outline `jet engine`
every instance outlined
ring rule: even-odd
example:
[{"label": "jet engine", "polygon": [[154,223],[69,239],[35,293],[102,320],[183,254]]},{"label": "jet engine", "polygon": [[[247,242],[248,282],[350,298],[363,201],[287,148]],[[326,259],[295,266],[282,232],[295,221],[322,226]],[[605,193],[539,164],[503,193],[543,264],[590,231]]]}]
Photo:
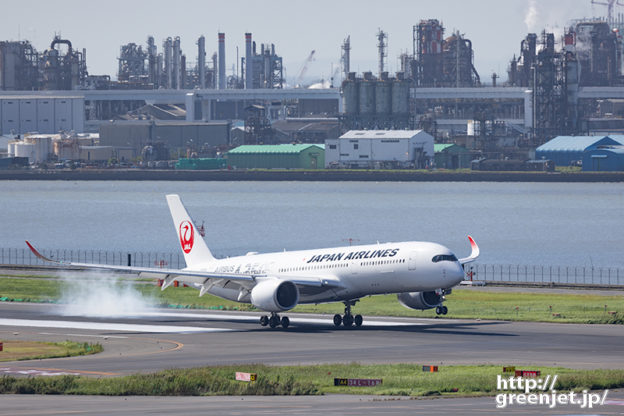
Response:
[{"label": "jet engine", "polygon": [[299,298],[299,291],[297,287],[293,282],[276,279],[262,280],[252,288],[250,299],[252,304],[259,309],[269,312],[279,312],[289,310],[293,308],[298,304]]},{"label": "jet engine", "polygon": [[434,291],[430,291],[426,292],[409,292],[399,293],[397,296],[398,301],[405,307],[412,309],[418,309],[422,310],[429,309],[436,307],[442,303],[443,299],[443,295],[438,294]]}]

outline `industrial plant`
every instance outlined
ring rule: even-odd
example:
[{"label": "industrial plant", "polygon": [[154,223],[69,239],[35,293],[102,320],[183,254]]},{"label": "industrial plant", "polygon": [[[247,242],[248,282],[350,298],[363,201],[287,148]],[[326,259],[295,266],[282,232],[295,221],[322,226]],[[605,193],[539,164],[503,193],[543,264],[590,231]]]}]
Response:
[{"label": "industrial plant", "polygon": [[[433,138],[435,144],[455,145],[436,148],[466,151],[461,164],[444,162],[444,167],[466,165],[466,159],[534,160],[536,148],[559,136],[614,136],[624,131],[624,16],[611,12],[605,19],[580,19],[569,22],[562,36],[551,32],[529,33],[518,40],[518,49],[505,52],[509,58],[506,80],[499,73],[479,74],[474,65],[479,45],[473,45],[469,35],[456,30],[449,33],[437,17],[418,20],[412,27],[411,51],[399,54],[399,72],[388,72],[388,31],[376,30],[377,68],[357,73],[350,68],[352,41],[349,35],[335,48],[341,64],[329,83],[316,84],[307,88],[302,80],[315,51],[311,52],[291,86],[287,82],[278,40],[257,44],[251,33],[202,35],[196,41],[197,51],[182,51],[180,37],[173,35],[160,40],[148,35],[144,44],[134,41],[120,46],[115,76],[87,72],[87,50],[75,47],[81,42],[54,36],[48,49],[38,52],[28,40],[0,42],[0,133],[19,140],[28,133],[30,142],[43,135],[93,134],[100,137],[90,145],[114,146],[139,159],[145,146],[163,146],[179,155],[205,154],[220,155],[239,145],[318,144],[341,144],[350,131],[419,131]],[[428,160],[405,160],[404,166],[435,168],[441,158],[428,155]],[[243,56],[226,57],[226,41],[242,45]],[[388,166],[387,160],[377,160],[364,167]],[[180,132],[157,134],[171,130],[167,125],[182,126]],[[137,145],[133,152],[122,150]]]}]

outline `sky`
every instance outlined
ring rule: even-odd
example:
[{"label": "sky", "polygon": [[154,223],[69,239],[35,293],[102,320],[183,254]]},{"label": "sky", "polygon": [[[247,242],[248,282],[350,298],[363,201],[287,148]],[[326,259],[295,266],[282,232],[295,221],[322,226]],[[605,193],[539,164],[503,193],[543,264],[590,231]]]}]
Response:
[{"label": "sky", "polygon": [[315,50],[315,60],[308,65],[306,81],[328,79],[340,61],[341,44],[349,34],[351,39],[351,71],[377,71],[377,33],[380,28],[388,34],[388,50],[387,67],[391,73],[399,69],[398,57],[401,52],[412,50],[412,27],[422,19],[438,19],[444,24],[446,36],[458,30],[473,43],[475,66],[483,81],[489,81],[493,71],[505,79],[509,60],[519,52],[521,40],[530,32],[552,31],[559,37],[571,19],[606,15],[606,6],[592,5],[590,0],[388,0],[379,1],[359,0],[280,0],[264,1],[242,0],[235,1],[191,0],[174,1],[144,0],[98,2],[74,0],[36,1],[32,0],[6,1],[1,6],[3,23],[0,27],[0,40],[29,40],[39,52],[48,48],[55,34],[70,40],[75,48],[87,50],[87,69],[91,75],[109,74],[115,80],[120,46],[132,42],[145,46],[148,35],[153,35],[160,52],[164,38],[180,36],[183,53],[187,55],[187,66],[195,64],[197,57],[196,40],[201,35],[205,35],[207,58],[217,49],[217,32],[225,32],[227,72],[231,73],[236,61],[236,46],[241,57],[244,53],[244,32],[252,32],[255,43],[274,43],[277,54],[283,57],[286,78],[295,79],[311,51]]}]

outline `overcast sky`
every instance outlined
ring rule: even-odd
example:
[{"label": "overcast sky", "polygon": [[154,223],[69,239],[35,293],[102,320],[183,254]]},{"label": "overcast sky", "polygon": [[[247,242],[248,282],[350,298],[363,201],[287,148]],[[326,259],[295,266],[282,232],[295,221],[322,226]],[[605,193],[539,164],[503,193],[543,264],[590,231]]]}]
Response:
[{"label": "overcast sky", "polygon": [[412,27],[422,19],[436,18],[442,21],[448,36],[457,29],[471,40],[474,48],[474,62],[482,80],[489,82],[492,71],[506,78],[507,63],[519,50],[520,42],[529,31],[538,32],[546,28],[560,35],[571,19],[606,15],[606,7],[591,4],[591,0],[387,0],[378,1],[358,0],[327,0],[215,1],[209,0],[175,1],[149,0],[131,1],[109,0],[102,2],[71,0],[39,1],[3,1],[0,40],[29,40],[39,52],[48,48],[56,32],[71,41],[75,48],[86,48],[89,74],[108,74],[116,78],[120,45],[133,42],[144,46],[148,35],[154,36],[160,52],[164,38],[180,36],[183,50],[187,57],[187,65],[194,65],[197,58],[196,39],[203,34],[206,38],[208,59],[217,48],[217,32],[226,32],[226,61],[229,75],[236,60],[236,48],[244,55],[244,32],[252,32],[256,43],[275,43],[277,54],[283,57],[287,78],[294,78],[313,49],[317,59],[309,65],[307,75],[311,78],[329,77],[333,66],[339,64],[341,43],[347,35],[351,36],[352,56],[351,71],[377,71],[376,34],[379,28],[388,33],[388,66],[390,71],[399,70],[398,55],[403,51],[412,49]]}]

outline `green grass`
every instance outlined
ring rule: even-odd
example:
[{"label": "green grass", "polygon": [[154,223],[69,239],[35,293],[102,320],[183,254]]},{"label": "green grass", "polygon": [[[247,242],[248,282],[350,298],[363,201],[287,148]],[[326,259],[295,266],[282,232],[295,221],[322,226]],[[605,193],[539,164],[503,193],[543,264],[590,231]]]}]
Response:
[{"label": "green grass", "polygon": [[[622,324],[624,313],[624,296],[610,296],[594,295],[587,291],[578,290],[578,294],[540,293],[530,292],[506,292],[471,289],[455,289],[444,304],[450,309],[445,318],[484,319],[531,321],[581,323],[605,323]],[[410,316],[436,318],[435,310],[416,311],[399,305],[395,294],[363,298],[353,309],[362,315]],[[299,305],[294,310],[299,312],[328,313],[339,313],[342,304],[321,304],[319,305]]]},{"label": "green grass", "polygon": [[50,342],[18,341],[3,341],[3,351],[0,352],[0,362],[5,361],[17,361],[41,359],[70,357],[83,355],[94,354],[103,351],[103,347],[99,344],[82,343],[70,341],[58,342],[54,343]]},{"label": "green grass", "polygon": [[[0,393],[59,394],[179,396],[188,395],[311,395],[328,393],[409,396],[466,396],[489,395],[496,393],[497,375],[501,374],[502,366],[485,365],[477,366],[441,366],[438,373],[423,372],[421,364],[364,365],[352,363],[305,366],[281,366],[245,365],[166,370],[157,373],[110,378],[98,378],[74,376],[21,378],[6,376],[0,378]],[[546,367],[516,367],[520,369],[541,370],[541,377],[558,374],[557,390],[562,391],[590,389],[610,389],[624,387],[624,370],[580,370]],[[334,377],[339,378],[381,378],[384,384],[374,387],[334,387]],[[249,383],[234,381],[235,371],[257,373],[258,381]]]},{"label": "green grass", "polygon": [[[595,295],[585,289],[571,294],[504,291],[493,291],[461,288],[454,290],[445,303],[449,310],[447,318],[481,319],[581,323],[601,323],[624,324],[624,296],[609,296]],[[198,291],[192,288],[171,287],[162,292],[156,285],[144,284],[135,284],[136,289],[147,298],[153,300],[156,305],[183,308],[197,308],[252,311],[256,309],[251,305],[225,300],[208,294],[202,297],[198,297]],[[0,281],[0,300],[9,301],[54,302],[58,300],[67,282],[51,280],[22,278],[21,279],[3,278]],[[436,318],[434,310],[419,311],[406,308],[399,304],[395,295],[382,295],[364,298],[353,307],[353,312],[367,316],[396,316]],[[315,305],[299,305],[292,312],[340,314],[344,308],[341,302]]]}]

